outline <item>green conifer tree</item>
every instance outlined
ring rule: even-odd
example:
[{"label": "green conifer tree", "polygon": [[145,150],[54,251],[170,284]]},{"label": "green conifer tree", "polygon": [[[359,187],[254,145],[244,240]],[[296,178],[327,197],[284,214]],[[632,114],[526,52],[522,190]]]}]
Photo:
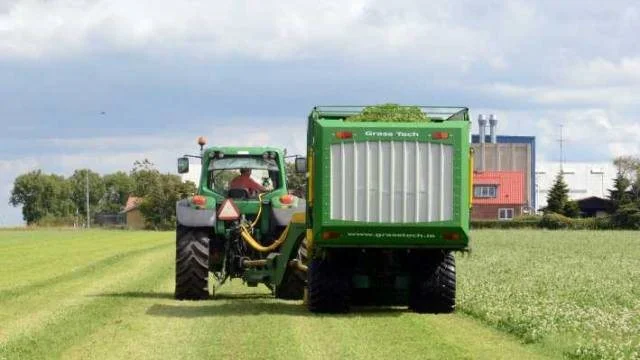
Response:
[{"label": "green conifer tree", "polygon": [[630,185],[630,182],[624,175],[621,171],[618,171],[616,178],[614,180],[614,184],[613,189],[609,189],[609,198],[613,204],[613,210],[616,211],[625,205],[629,204],[632,201],[627,191]]},{"label": "green conifer tree", "polygon": [[566,207],[569,200],[568,196],[569,190],[567,185],[564,180],[562,172],[560,171],[557,176],[551,189],[547,197],[547,205],[546,212],[551,212],[564,215],[565,213]]}]

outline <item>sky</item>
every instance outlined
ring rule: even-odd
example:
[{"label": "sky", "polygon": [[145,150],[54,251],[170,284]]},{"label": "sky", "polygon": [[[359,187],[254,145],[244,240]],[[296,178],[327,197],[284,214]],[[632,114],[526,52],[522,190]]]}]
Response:
[{"label": "sky", "polygon": [[286,147],[291,155],[304,152],[306,117],[314,105],[371,104],[386,102],[426,105],[458,105],[470,107],[471,116],[493,113],[499,118],[498,134],[536,136],[539,160],[558,161],[560,129],[562,125],[567,161],[606,162],[619,155],[640,153],[640,4],[636,1],[547,0],[509,1],[384,1],[279,1],[51,0],[0,0],[0,226],[22,224],[20,209],[7,205],[14,178],[20,174],[35,169],[66,175],[81,167],[104,173],[131,169],[134,161],[148,158],[164,172],[174,171],[176,156],[197,151],[196,136],[207,136],[211,145],[272,145]]}]

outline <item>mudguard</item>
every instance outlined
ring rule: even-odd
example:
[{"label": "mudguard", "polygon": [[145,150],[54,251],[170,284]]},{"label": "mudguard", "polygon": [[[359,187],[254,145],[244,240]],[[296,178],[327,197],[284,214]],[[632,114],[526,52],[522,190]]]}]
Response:
[{"label": "mudguard", "polygon": [[216,212],[215,208],[211,209],[196,209],[191,206],[188,199],[184,199],[177,202],[176,207],[176,217],[179,224],[190,227],[214,227],[216,220]]},{"label": "mudguard", "polygon": [[297,206],[288,208],[272,208],[272,218],[274,223],[278,226],[286,226],[290,223],[293,213],[304,213],[306,208],[306,202],[302,199],[298,199]]}]

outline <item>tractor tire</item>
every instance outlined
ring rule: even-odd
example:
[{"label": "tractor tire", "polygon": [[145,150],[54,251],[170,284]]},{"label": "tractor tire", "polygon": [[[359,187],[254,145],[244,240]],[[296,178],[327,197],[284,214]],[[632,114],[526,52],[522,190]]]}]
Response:
[{"label": "tractor tire", "polygon": [[209,274],[209,239],[205,231],[197,229],[184,227],[179,225],[176,234],[176,273],[175,298],[179,300],[205,300],[209,298],[208,282]]},{"label": "tractor tire", "polygon": [[[304,296],[304,290],[307,285],[307,273],[298,269],[292,268],[288,268],[285,273],[281,286],[276,286],[275,293],[276,298],[287,300],[302,300]],[[306,238],[302,240],[298,249],[296,260],[301,264],[306,264],[307,260],[307,247]]]},{"label": "tractor tire", "polygon": [[409,294],[409,308],[418,313],[451,313],[455,310],[456,300],[456,276],[455,259],[452,252],[446,251],[435,251],[427,254],[423,253],[414,254],[412,261],[412,270]]},{"label": "tractor tire", "polygon": [[285,273],[283,280],[281,285],[275,287],[275,297],[280,299],[289,300],[302,300],[304,296],[304,288],[306,285],[306,281],[297,274],[297,270],[293,269],[288,269]]},{"label": "tractor tire", "polygon": [[311,312],[320,313],[345,313],[349,311],[352,289],[350,271],[344,266],[342,261],[331,261],[331,258],[316,258],[311,261],[308,271],[308,308]]}]

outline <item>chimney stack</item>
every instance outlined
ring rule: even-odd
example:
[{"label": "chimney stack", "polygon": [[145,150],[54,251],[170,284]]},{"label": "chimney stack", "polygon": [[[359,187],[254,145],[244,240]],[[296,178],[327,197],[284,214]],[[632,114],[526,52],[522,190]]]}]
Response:
[{"label": "chimney stack", "polygon": [[481,114],[479,115],[478,115],[479,135],[479,142],[481,143],[485,143],[487,121],[485,115]]},{"label": "chimney stack", "polygon": [[497,141],[496,130],[498,121],[494,114],[490,114],[489,117],[490,131],[490,135],[491,143],[497,143]]}]

